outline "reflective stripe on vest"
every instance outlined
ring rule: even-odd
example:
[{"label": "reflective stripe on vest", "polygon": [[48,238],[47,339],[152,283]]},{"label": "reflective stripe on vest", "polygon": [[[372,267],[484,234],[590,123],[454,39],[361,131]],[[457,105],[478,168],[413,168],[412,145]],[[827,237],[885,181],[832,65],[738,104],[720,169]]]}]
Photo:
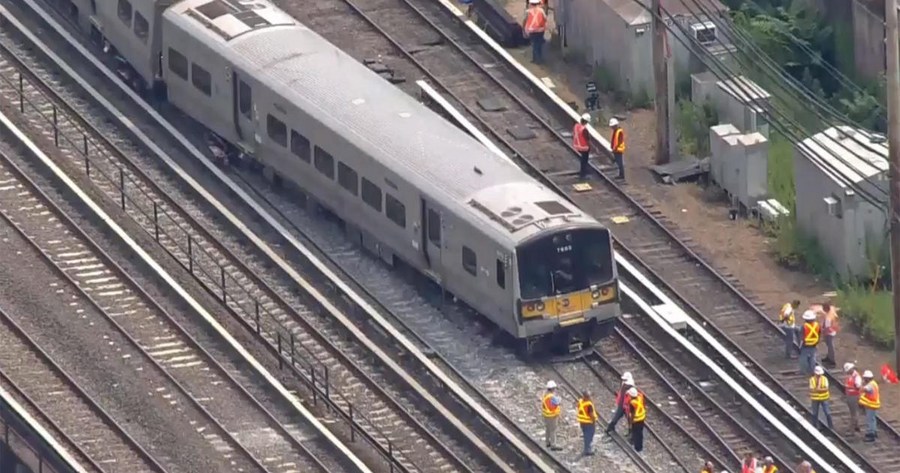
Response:
[{"label": "reflective stripe on vest", "polygon": [[880,409],[880,396],[878,384],[872,379],[866,386],[872,388],[871,392],[863,390],[859,398],[858,404],[862,407],[875,410]]},{"label": "reflective stripe on vest", "polygon": [[860,387],[861,383],[858,383],[860,376],[857,372],[852,372],[848,377],[845,383],[845,394],[848,396],[860,396]]},{"label": "reflective stripe on vest", "polygon": [[546,14],[542,7],[537,6],[529,8],[527,18],[526,17],[525,29],[527,33],[539,33],[544,32],[546,25]]},{"label": "reflective stripe on vest", "polygon": [[777,466],[771,465],[770,466],[766,466],[763,471],[763,473],[776,473],[778,470]]},{"label": "reflective stripe on vest", "polygon": [[624,130],[618,127],[613,133],[611,141],[611,148],[613,152],[620,153],[624,153],[625,149]]},{"label": "reflective stripe on vest", "polygon": [[814,322],[808,322],[804,323],[803,330],[803,344],[808,347],[817,346],[820,338],[820,324],[816,321]]},{"label": "reflective stripe on vest", "polygon": [[[577,410],[577,419],[580,424],[591,424],[595,422],[596,414],[591,401],[579,400]],[[593,414],[594,418],[588,415],[588,407],[590,407]]]},{"label": "reflective stripe on vest", "polygon": [[745,460],[742,464],[742,473],[756,473],[756,459],[753,459],[749,461]]},{"label": "reflective stripe on vest", "polygon": [[824,401],[829,399],[830,395],[828,380],[825,376],[817,376],[819,375],[811,377],[809,382],[810,398],[813,401]]},{"label": "reflective stripe on vest", "polygon": [[552,406],[551,401],[555,395],[551,393],[547,393],[543,398],[542,403],[542,412],[544,417],[550,418],[557,417],[560,413],[560,406]]},{"label": "reflective stripe on vest", "polygon": [[573,134],[573,146],[578,152],[582,152],[589,151],[589,143],[587,139],[586,126],[580,123],[576,123],[574,127]]},{"label": "reflective stripe on vest", "polygon": [[639,393],[637,397],[633,398],[630,403],[632,410],[632,422],[638,422],[643,421],[646,417],[646,413],[645,402],[643,393]]},{"label": "reflective stripe on vest", "polygon": [[795,317],[793,307],[790,303],[786,303],[782,308],[780,312],[780,321],[790,327],[793,327],[795,324]]}]

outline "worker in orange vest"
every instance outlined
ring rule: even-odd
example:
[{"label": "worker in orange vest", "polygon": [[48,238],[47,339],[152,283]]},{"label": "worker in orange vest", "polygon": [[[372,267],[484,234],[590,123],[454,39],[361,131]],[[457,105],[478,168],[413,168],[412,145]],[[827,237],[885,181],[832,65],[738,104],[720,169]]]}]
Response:
[{"label": "worker in orange vest", "polygon": [[762,473],[777,473],[778,469],[774,462],[773,458],[769,456],[766,456],[763,461],[763,468]]},{"label": "worker in orange vest", "polygon": [[854,431],[859,431],[858,414],[860,409],[859,404],[859,400],[862,384],[862,378],[856,368],[854,363],[849,362],[844,364],[843,368],[847,376],[844,386],[845,392],[845,400],[850,413],[850,421]]},{"label": "worker in orange vest", "polygon": [[580,161],[579,178],[583,180],[587,177],[588,171],[588,164],[590,148],[589,132],[587,126],[591,119],[590,114],[586,113],[581,116],[581,120],[574,125],[573,134],[573,147],[579,154]]},{"label": "worker in orange vest", "polygon": [[611,150],[613,154],[615,163],[618,169],[618,179],[625,179],[623,155],[626,148],[624,131],[620,126],[619,121],[615,118],[611,118],[609,122],[609,126],[612,130],[610,142],[611,144]]},{"label": "worker in orange vest", "polygon": [[801,373],[808,375],[812,374],[816,365],[816,353],[818,344],[820,340],[821,326],[818,321],[815,312],[811,310],[806,310],[803,315],[804,321],[801,332],[801,343],[799,360]]},{"label": "worker in orange vest", "polygon": [[877,437],[877,411],[881,408],[880,397],[880,392],[878,384],[874,379],[874,375],[871,371],[867,370],[863,374],[863,378],[864,386],[862,387],[858,403],[861,408],[865,411],[866,417],[866,429],[865,442],[874,442]]},{"label": "worker in orange vest", "polygon": [[645,397],[643,393],[638,391],[636,387],[632,387],[628,390],[627,394],[630,399],[628,405],[627,415],[631,426],[631,442],[636,452],[641,452],[643,448],[643,436],[644,422],[646,418],[646,408]]},{"label": "worker in orange vest", "polygon": [[795,300],[790,303],[784,304],[779,313],[779,324],[784,332],[785,356],[788,360],[791,358],[796,347],[796,340],[797,332],[795,320],[795,313],[800,304],[800,300]]},{"label": "worker in orange vest", "polygon": [[747,452],[744,457],[742,462],[742,466],[741,473],[756,473],[757,461],[755,455],[751,452]]},{"label": "worker in orange vest", "polygon": [[615,402],[616,408],[612,417],[605,430],[604,441],[611,441],[612,439],[611,435],[614,431],[617,424],[625,414],[626,408],[630,400],[627,394],[628,390],[634,386],[634,380],[631,372],[624,372],[621,377],[621,383],[616,395]]},{"label": "worker in orange vest", "polygon": [[837,309],[828,303],[824,303],[822,306],[822,310],[825,315],[824,326],[824,333],[827,350],[827,355],[822,361],[823,364],[828,365],[832,367],[836,366],[836,359],[834,343],[834,338],[836,337],[839,327]]},{"label": "worker in orange vest", "polygon": [[541,4],[541,0],[529,0],[529,6],[523,25],[523,33],[530,39],[532,46],[532,63],[539,64],[543,61],[542,50],[545,39],[544,35],[547,21],[547,13]]},{"label": "worker in orange vest", "polygon": [[557,385],[553,380],[549,380],[546,386],[546,391],[541,401],[542,415],[545,426],[545,439],[546,447],[554,451],[558,451],[562,449],[556,446],[556,435],[561,408],[561,403],[559,398],[556,394]]}]

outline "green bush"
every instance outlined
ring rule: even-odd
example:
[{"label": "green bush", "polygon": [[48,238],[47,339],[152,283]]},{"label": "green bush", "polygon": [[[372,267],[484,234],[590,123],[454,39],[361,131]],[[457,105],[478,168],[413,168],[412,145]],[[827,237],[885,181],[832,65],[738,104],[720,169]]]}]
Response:
[{"label": "green bush", "polygon": [[682,100],[676,104],[677,111],[676,116],[676,126],[678,133],[679,148],[682,154],[690,155],[702,158],[709,155],[710,151],[709,134],[709,128],[718,123],[718,117],[714,106],[707,102],[699,104],[686,100]]},{"label": "green bush", "polygon": [[891,292],[874,290],[870,287],[859,285],[850,285],[838,291],[836,305],[841,308],[841,314],[843,319],[859,329],[863,336],[875,343],[879,347],[890,350],[894,347],[893,305]]},{"label": "green bush", "polygon": [[791,269],[805,271],[816,275],[824,279],[833,280],[835,273],[824,251],[816,239],[803,233],[797,226],[795,220],[791,217],[779,219],[772,228],[775,238],[774,250],[776,259],[779,263]]}]

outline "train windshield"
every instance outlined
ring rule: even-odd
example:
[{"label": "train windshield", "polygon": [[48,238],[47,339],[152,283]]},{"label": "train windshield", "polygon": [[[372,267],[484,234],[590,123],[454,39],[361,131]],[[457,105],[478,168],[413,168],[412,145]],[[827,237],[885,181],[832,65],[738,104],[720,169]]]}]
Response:
[{"label": "train windshield", "polygon": [[590,285],[608,283],[613,277],[613,265],[609,231],[605,229],[579,229],[555,234],[524,245],[517,250],[518,268],[520,283],[521,299],[529,300],[586,289]]}]

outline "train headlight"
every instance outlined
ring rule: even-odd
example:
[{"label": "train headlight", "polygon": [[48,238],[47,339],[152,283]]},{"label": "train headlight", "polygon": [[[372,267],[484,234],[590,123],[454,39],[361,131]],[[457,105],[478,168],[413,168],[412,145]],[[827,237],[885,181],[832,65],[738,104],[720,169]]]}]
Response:
[{"label": "train headlight", "polygon": [[600,296],[600,292],[596,290],[593,290],[591,294],[593,299],[598,299]]},{"label": "train headlight", "polygon": [[606,297],[610,295],[611,290],[612,289],[607,287],[600,290],[602,291],[600,292],[601,296]]},{"label": "train headlight", "polygon": [[526,310],[529,312],[534,312],[535,310],[535,304],[531,303],[526,305]]},{"label": "train headlight", "polygon": [[562,303],[563,307],[567,307],[571,304],[570,303],[569,299],[563,299]]},{"label": "train headlight", "polygon": [[536,306],[536,310],[539,311],[543,311],[545,308],[545,304],[542,302],[538,302]]}]

